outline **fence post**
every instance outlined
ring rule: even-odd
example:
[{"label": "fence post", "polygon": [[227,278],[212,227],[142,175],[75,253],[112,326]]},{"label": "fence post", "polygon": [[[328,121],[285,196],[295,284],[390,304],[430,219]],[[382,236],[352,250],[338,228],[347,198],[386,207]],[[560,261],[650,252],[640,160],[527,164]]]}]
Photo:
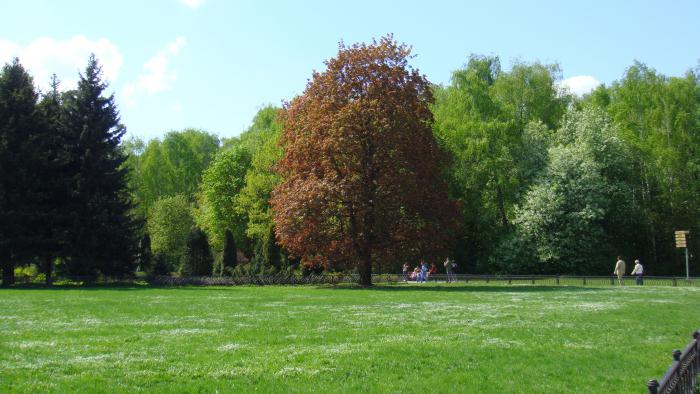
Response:
[{"label": "fence post", "polygon": [[560,283],[560,277],[558,274],[556,277],[556,284],[559,285]]},{"label": "fence post", "polygon": [[679,350],[677,349],[673,351],[672,354],[674,362],[680,362],[680,358],[682,354],[683,353]]},{"label": "fence post", "polygon": [[674,276],[672,279],[672,284],[675,288],[677,285],[677,280]]},{"label": "fence post", "polygon": [[587,281],[586,283],[586,279],[585,275],[582,279],[583,281],[583,285],[586,285]]},{"label": "fence post", "polygon": [[647,384],[648,392],[650,394],[658,394],[658,390],[659,384],[657,380],[653,379],[651,380],[649,380]]}]

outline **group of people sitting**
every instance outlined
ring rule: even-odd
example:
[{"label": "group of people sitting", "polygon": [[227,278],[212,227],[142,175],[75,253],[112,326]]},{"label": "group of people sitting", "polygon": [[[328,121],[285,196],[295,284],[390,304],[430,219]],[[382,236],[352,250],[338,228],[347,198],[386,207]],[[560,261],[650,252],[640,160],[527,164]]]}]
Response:
[{"label": "group of people sitting", "polygon": [[[438,269],[435,263],[432,263],[429,268],[428,265],[424,260],[422,260],[413,270],[408,262],[405,262],[402,270],[404,282],[414,281],[417,283],[425,283],[430,276],[438,273]],[[447,283],[454,281],[454,275],[457,269],[457,263],[448,257],[443,264],[447,277]]]}]

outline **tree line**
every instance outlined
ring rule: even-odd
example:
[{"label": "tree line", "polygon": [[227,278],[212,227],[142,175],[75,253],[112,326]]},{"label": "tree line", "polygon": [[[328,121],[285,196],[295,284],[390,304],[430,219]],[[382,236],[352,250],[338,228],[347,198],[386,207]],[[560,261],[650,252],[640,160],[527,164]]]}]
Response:
[{"label": "tree line", "polygon": [[146,142],[137,138],[121,141],[124,131],[112,96],[105,97],[98,64],[92,56],[76,90],[61,93],[56,79],[50,91],[39,95],[18,60],[4,66],[0,79],[0,258],[3,267],[3,284],[11,283],[14,268],[34,264],[49,278],[54,270],[71,275],[126,275],[131,274],[234,275],[288,271],[358,271],[367,285],[373,271],[396,272],[405,261],[456,259],[470,273],[608,274],[614,255],[642,258],[648,273],[678,274],[684,262],[673,244],[673,230],[691,230],[691,253],[699,244],[694,238],[700,217],[700,161],[695,152],[700,143],[700,73],[693,69],[681,77],[667,77],[639,62],[629,67],[618,81],[578,98],[561,86],[561,71],[556,64],[516,62],[504,71],[498,57],[472,55],[446,86],[432,84],[409,64],[410,48],[387,37],[371,43],[340,47],[337,57],[327,61],[325,71],[314,73],[303,93],[281,107],[262,107],[247,130],[238,137],[223,139],[200,129],[176,130]]},{"label": "tree line", "polygon": [[126,157],[118,145],[126,129],[120,122],[113,96],[104,97],[106,85],[101,79],[101,69],[92,55],[76,89],[60,93],[59,82],[54,76],[50,91],[40,96],[36,91],[31,77],[17,59],[3,67],[0,77],[0,260],[3,270],[3,286],[13,284],[15,267],[32,263],[40,265],[49,284],[58,259],[61,272],[71,276],[96,275],[119,276],[133,272],[136,253],[135,235],[139,224],[129,213],[133,207],[126,183],[127,168],[122,167]]}]

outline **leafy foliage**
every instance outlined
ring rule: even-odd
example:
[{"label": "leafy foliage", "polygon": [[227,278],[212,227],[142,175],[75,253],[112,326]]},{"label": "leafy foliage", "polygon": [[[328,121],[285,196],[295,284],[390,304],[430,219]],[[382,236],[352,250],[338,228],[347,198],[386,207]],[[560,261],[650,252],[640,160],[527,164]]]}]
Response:
[{"label": "leafy foliage", "polygon": [[[630,178],[630,190],[634,199],[641,207],[643,221],[637,242],[641,256],[656,267],[657,272],[677,272],[682,269],[682,260],[675,250],[672,238],[674,229],[689,229],[694,233],[700,230],[697,219],[700,215],[700,158],[697,153],[697,148],[700,143],[700,80],[697,74],[689,72],[683,77],[667,78],[642,63],[634,63],[620,81],[613,84],[607,91],[611,102],[606,106],[614,122],[620,127],[620,137],[631,150],[634,176]],[[693,237],[691,248],[700,248],[700,239]]]},{"label": "leafy foliage", "polygon": [[567,99],[556,87],[559,71],[557,65],[515,63],[510,73],[502,71],[499,58],[471,55],[465,69],[454,71],[449,87],[435,87],[436,103],[431,107],[435,117],[434,132],[443,147],[451,152],[455,159],[448,171],[450,194],[461,203],[464,225],[462,235],[453,253],[469,271],[491,272],[488,262],[497,244],[511,234],[516,205],[546,164],[548,141],[566,109]]},{"label": "leafy foliage", "polygon": [[222,250],[224,233],[227,229],[232,231],[237,244],[243,246],[247,244],[245,227],[247,222],[245,212],[235,209],[235,199],[245,184],[245,178],[251,162],[251,156],[247,149],[237,146],[231,149],[223,150],[217,154],[209,167],[204,171],[201,192],[200,205],[203,209],[200,213],[200,224],[210,234],[216,249]]},{"label": "leafy foliage", "polygon": [[[282,157],[283,150],[279,143],[279,138],[282,126],[278,120],[279,109],[272,107],[267,107],[258,113],[250,130],[242,136],[242,144],[249,147],[253,153],[251,165],[245,177],[245,185],[236,196],[234,202],[235,207],[239,214],[247,216],[246,234],[251,240],[265,240],[273,229],[271,208],[269,203],[272,190],[281,182],[281,177],[272,169]],[[247,136],[254,133],[258,135],[259,144],[255,145],[247,141],[254,138]]]},{"label": "leafy foliage", "polygon": [[181,195],[177,195],[172,197],[164,197],[158,200],[151,209],[148,220],[148,229],[151,239],[151,247],[154,254],[165,256],[170,265],[170,271],[181,265],[186,251],[186,240],[191,231],[194,226],[194,221],[191,214],[190,204],[185,196]]},{"label": "leafy foliage", "polygon": [[341,45],[337,56],[326,62],[326,71],[314,74],[303,94],[287,105],[282,140],[286,150],[277,168],[284,181],[274,189],[271,200],[276,233],[281,245],[310,264],[319,261],[326,265],[349,263],[358,268],[363,285],[371,284],[372,265],[389,267],[409,256],[444,254],[455,223],[454,217],[455,207],[447,198],[440,176],[446,162],[444,153],[437,145],[429,126],[433,119],[428,106],[433,100],[426,78],[408,66],[409,48],[398,44],[390,36],[370,45],[359,44],[348,47]]},{"label": "leafy foliage", "polygon": [[131,183],[134,196],[139,205],[138,213],[145,218],[151,207],[159,198],[179,194],[186,196],[188,200],[193,202],[199,189],[204,170],[208,168],[218,150],[219,142],[218,137],[203,131],[194,129],[187,129],[183,131],[174,131],[167,133],[163,140],[153,139],[145,145],[138,141],[131,142],[126,147],[132,154],[128,167],[132,173],[131,178]]}]

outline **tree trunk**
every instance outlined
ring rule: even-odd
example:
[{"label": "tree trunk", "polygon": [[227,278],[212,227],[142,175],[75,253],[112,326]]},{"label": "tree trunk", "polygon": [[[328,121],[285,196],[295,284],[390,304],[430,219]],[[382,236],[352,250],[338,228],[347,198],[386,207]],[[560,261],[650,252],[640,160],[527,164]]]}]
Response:
[{"label": "tree trunk", "polygon": [[14,271],[14,264],[11,259],[11,255],[7,251],[3,251],[0,255],[0,263],[3,269],[2,282],[2,287],[10,287],[15,282]]},{"label": "tree trunk", "polygon": [[360,281],[359,284],[364,287],[368,287],[372,286],[372,277],[371,279],[372,272],[371,251],[363,251],[360,257],[359,268]]},{"label": "tree trunk", "polygon": [[52,279],[53,263],[52,259],[53,260],[51,256],[46,256],[45,259],[44,264],[45,282],[46,286],[52,286],[53,278]]}]

